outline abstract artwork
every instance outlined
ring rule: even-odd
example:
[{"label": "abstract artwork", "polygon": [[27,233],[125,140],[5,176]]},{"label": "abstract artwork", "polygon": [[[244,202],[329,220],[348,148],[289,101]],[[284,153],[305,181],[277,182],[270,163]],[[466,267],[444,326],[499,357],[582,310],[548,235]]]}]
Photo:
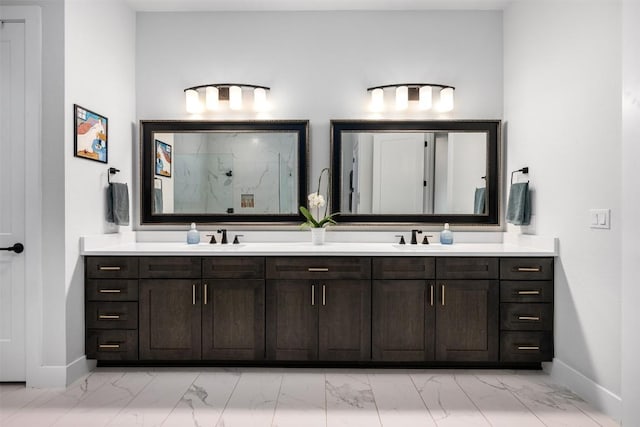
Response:
[{"label": "abstract artwork", "polygon": [[104,163],[108,163],[108,119],[101,115],[80,106],[74,104],[74,156],[96,161]]},{"label": "abstract artwork", "polygon": [[168,144],[159,140],[155,140],[156,146],[156,160],[155,173],[160,176],[167,177],[171,177],[172,147]]}]

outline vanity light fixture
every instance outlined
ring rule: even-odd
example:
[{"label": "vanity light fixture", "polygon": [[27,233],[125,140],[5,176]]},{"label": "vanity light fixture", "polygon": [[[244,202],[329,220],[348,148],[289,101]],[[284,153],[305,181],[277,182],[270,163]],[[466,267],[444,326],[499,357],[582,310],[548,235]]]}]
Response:
[{"label": "vanity light fixture", "polygon": [[[249,89],[253,90],[253,110],[259,112],[266,111],[268,107],[267,96],[267,92],[270,91],[270,87],[256,85],[235,83],[216,83],[191,87],[184,90],[185,94],[186,111],[193,114],[202,113],[205,109],[211,111],[217,111],[222,109],[223,105],[221,101],[228,101],[228,108],[235,111],[242,110],[243,106],[243,89]],[[201,95],[204,95],[204,104],[201,99]]]},{"label": "vanity light fixture", "polygon": [[454,106],[454,93],[455,87],[447,85],[430,83],[399,83],[393,84],[370,87],[366,90],[371,92],[371,99],[370,110],[376,112],[380,112],[384,110],[384,89],[395,89],[395,109],[400,111],[409,109],[409,101],[417,101],[418,109],[424,111],[430,110],[434,106],[433,97],[434,88],[439,89],[439,102],[435,105],[438,112],[448,112],[453,110]]}]

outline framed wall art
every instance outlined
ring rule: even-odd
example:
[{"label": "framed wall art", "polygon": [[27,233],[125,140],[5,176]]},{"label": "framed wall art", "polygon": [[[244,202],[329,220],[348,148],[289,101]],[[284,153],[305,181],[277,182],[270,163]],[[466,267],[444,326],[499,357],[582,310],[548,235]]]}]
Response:
[{"label": "framed wall art", "polygon": [[96,161],[104,163],[108,163],[108,119],[101,115],[78,105],[74,104],[74,156]]},{"label": "framed wall art", "polygon": [[162,141],[155,139],[156,152],[155,169],[155,174],[159,176],[167,177],[171,177],[172,149],[171,145]]}]

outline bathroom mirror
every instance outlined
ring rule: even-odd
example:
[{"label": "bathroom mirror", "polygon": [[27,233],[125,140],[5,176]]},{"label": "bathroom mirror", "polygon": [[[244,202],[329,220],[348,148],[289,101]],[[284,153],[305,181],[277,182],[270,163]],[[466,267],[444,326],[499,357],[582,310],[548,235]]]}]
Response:
[{"label": "bathroom mirror", "polygon": [[336,220],[342,222],[387,223],[391,222],[480,225],[499,225],[499,176],[500,121],[357,121],[335,120],[331,122],[332,152],[332,212],[341,212]]},{"label": "bathroom mirror", "polygon": [[303,220],[297,209],[306,199],[307,181],[306,177],[307,165],[308,121],[141,121],[141,192],[141,224],[171,223],[268,222],[297,222]]}]

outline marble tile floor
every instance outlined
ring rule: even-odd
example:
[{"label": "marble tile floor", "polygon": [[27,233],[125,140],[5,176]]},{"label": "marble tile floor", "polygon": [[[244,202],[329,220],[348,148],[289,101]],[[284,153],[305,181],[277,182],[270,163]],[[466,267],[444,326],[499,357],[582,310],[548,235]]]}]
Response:
[{"label": "marble tile floor", "polygon": [[426,426],[449,427],[495,426],[514,427],[545,426],[606,427],[619,425],[592,408],[573,393],[551,383],[547,375],[538,371],[485,370],[349,369],[218,368],[100,368],[65,389],[28,389],[19,384],[0,384],[0,427],[117,427],[141,426],[190,427],[321,427],[347,426],[362,427],[403,427]]}]

